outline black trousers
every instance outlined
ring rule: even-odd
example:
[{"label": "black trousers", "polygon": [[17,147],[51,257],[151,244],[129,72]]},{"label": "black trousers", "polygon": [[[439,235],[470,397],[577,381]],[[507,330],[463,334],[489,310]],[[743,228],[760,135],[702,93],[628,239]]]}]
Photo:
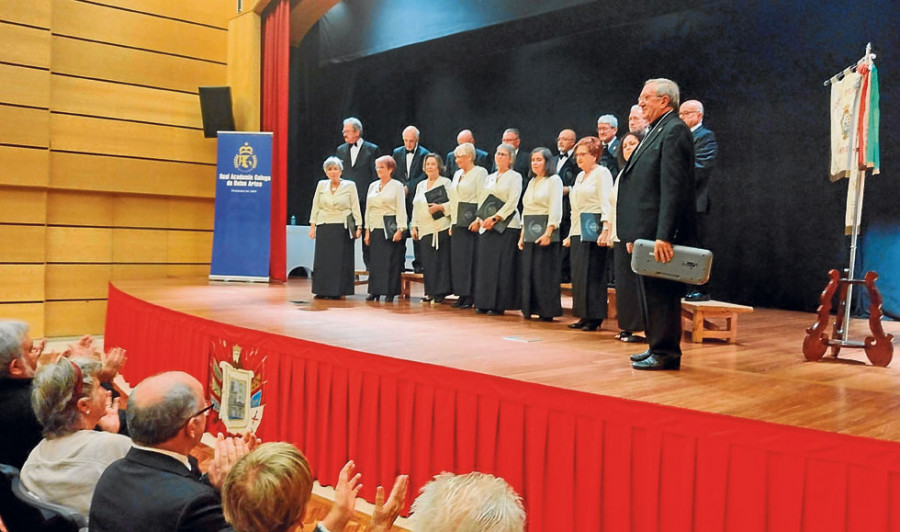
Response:
[{"label": "black trousers", "polygon": [[650,351],[658,355],[680,357],[681,353],[680,345],[682,334],[681,299],[685,288],[683,283],[644,276],[638,276],[641,295],[642,312],[646,326],[646,334]]},{"label": "black trousers", "polygon": [[644,330],[644,325],[639,284],[639,277],[631,268],[631,254],[628,253],[624,242],[616,242],[614,248],[613,260],[617,279],[616,286],[616,304],[618,325],[621,330],[635,332]]}]

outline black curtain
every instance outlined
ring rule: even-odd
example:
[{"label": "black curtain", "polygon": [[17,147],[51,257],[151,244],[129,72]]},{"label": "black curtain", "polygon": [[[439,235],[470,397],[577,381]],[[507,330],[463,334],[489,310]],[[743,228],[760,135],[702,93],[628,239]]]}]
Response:
[{"label": "black curtain", "polygon": [[[401,144],[401,130],[410,123],[422,129],[421,144],[443,155],[453,148],[458,130],[472,128],[479,147],[493,152],[505,127],[520,128],[523,148],[554,145],[559,129],[574,128],[579,136],[596,134],[596,118],[608,112],[620,118],[620,133],[627,130],[627,115],[646,78],[667,76],[680,84],[682,99],[700,99],[706,108],[705,124],[717,134],[719,145],[718,167],[712,177],[709,245],[716,254],[711,292],[715,298],[757,306],[814,310],[829,269],[847,265],[849,239],[842,234],[847,183],[829,183],[829,90],[822,81],[861,57],[869,40],[876,47],[881,83],[881,174],[867,181],[864,221],[887,228],[887,235],[900,233],[900,216],[892,168],[897,152],[896,76],[900,43],[900,10],[895,0],[877,0],[858,5],[834,0],[814,3],[738,1],[678,3],[648,0],[628,3],[598,2],[410,46],[354,61],[320,67],[316,28],[292,54],[289,215],[308,221],[310,195],[322,173],[320,164],[341,142],[341,119],[357,115],[365,125],[363,137],[378,144],[384,154]],[[897,286],[898,267],[880,273],[883,286]]]}]

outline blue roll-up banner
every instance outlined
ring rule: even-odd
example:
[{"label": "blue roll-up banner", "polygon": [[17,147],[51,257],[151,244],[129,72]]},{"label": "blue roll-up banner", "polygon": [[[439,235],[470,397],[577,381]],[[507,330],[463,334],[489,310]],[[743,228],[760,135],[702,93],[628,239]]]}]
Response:
[{"label": "blue roll-up banner", "polygon": [[218,136],[217,180],[215,203],[215,218],[212,255],[209,279],[216,280],[269,281],[272,154],[272,132],[231,132],[219,131]]}]

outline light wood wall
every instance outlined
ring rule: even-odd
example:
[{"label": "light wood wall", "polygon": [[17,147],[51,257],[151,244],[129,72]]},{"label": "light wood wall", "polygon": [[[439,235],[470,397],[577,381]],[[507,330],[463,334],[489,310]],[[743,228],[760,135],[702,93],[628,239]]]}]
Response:
[{"label": "light wood wall", "polygon": [[28,320],[35,336],[63,336],[103,332],[108,280],[208,274],[213,226],[216,142],[203,136],[197,87],[227,84],[228,25],[235,12],[235,0],[1,0],[0,5],[0,149],[0,316]]}]

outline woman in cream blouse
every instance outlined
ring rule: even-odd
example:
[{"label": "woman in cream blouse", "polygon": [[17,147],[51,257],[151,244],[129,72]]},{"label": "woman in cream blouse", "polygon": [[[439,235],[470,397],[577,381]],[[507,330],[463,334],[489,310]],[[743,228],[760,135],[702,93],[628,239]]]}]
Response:
[{"label": "woman in cream blouse", "polygon": [[[523,196],[523,227],[520,233],[518,246],[522,252],[522,314],[528,320],[536,313],[542,321],[552,321],[554,317],[562,315],[559,283],[561,264],[561,247],[559,239],[550,242],[554,232],[558,231],[562,214],[563,183],[559,176],[554,174],[550,167],[551,153],[549,149],[543,147],[534,149],[531,153],[531,178]],[[537,216],[546,217],[546,224],[543,228],[543,232],[535,242],[525,242],[526,224],[530,221],[528,216]]]},{"label": "woman in cream blouse", "polygon": [[[438,204],[428,202],[425,196],[425,192],[444,187],[448,200],[452,181],[440,175],[444,172],[444,163],[437,153],[429,153],[423,159],[423,168],[427,179],[418,183],[412,203],[413,207],[411,229],[412,238],[420,241],[420,254],[423,267],[425,295],[423,303],[442,303],[444,299],[452,290],[450,272],[450,241],[449,230],[451,225],[449,201]],[[433,217],[439,213],[438,219]]]},{"label": "woman in cream blouse", "polygon": [[[578,166],[582,171],[577,177],[569,195],[571,206],[571,232],[562,245],[570,247],[571,270],[573,297],[573,315],[580,320],[569,325],[570,328],[580,328],[586,331],[595,331],[607,316],[607,288],[606,261],[607,243],[609,239],[609,220],[612,177],[609,171],[598,163],[602,150],[602,143],[597,137],[584,137],[576,144],[574,152]],[[581,213],[599,214],[603,227],[597,240],[585,241],[581,238]]]},{"label": "woman in cream blouse", "polygon": [[[633,333],[644,330],[644,326],[639,291],[639,280],[637,275],[631,268],[631,256],[630,243],[621,242],[617,236],[615,212],[619,181],[617,177],[612,189],[611,199],[610,234],[610,241],[608,245],[614,248],[613,257],[616,286],[616,298],[617,320],[620,331],[616,338],[624,342],[644,342],[647,338]],[[634,133],[628,133],[622,138],[619,153],[619,167],[624,170],[625,165],[640,142],[639,137]]]},{"label": "woman in cream blouse", "polygon": [[475,165],[476,150],[472,143],[462,143],[454,151],[455,160],[459,169],[454,175],[450,190],[450,216],[453,228],[451,230],[451,270],[452,292],[460,297],[452,306],[458,308],[471,308],[473,304],[474,276],[477,237],[480,225],[473,220],[463,220],[460,216],[460,203],[479,204],[481,192],[488,175],[486,169]]},{"label": "woman in cream blouse", "polygon": [[[323,166],[327,178],[318,182],[312,204],[309,237],[315,240],[315,253],[312,284],[312,291],[318,299],[336,299],[354,293],[354,239],[361,236],[362,219],[356,185],[353,181],[341,179],[343,165],[339,158],[333,156],[326,159]],[[352,216],[352,226],[349,220],[347,216]]]},{"label": "woman in cream blouse", "polygon": [[[390,303],[401,290],[401,275],[405,254],[405,245],[402,233],[408,224],[404,186],[397,180],[391,178],[397,165],[391,156],[380,156],[375,162],[378,179],[370,184],[367,195],[365,221],[365,245],[370,246],[368,292],[367,301],[378,301],[381,295],[386,296],[386,302]],[[395,231],[385,230],[385,217],[391,216],[397,222]]]},{"label": "woman in cream blouse", "polygon": [[[495,215],[483,219],[475,218],[480,227],[480,235],[478,239],[476,269],[474,291],[474,304],[478,314],[502,315],[505,310],[515,310],[520,308],[520,298],[521,294],[517,243],[521,226],[517,207],[522,190],[522,175],[510,168],[515,150],[510,144],[502,144],[496,149],[495,158],[497,171],[488,177],[481,192],[480,205],[492,194],[504,203]],[[506,228],[501,232],[494,226],[498,224]]]}]

